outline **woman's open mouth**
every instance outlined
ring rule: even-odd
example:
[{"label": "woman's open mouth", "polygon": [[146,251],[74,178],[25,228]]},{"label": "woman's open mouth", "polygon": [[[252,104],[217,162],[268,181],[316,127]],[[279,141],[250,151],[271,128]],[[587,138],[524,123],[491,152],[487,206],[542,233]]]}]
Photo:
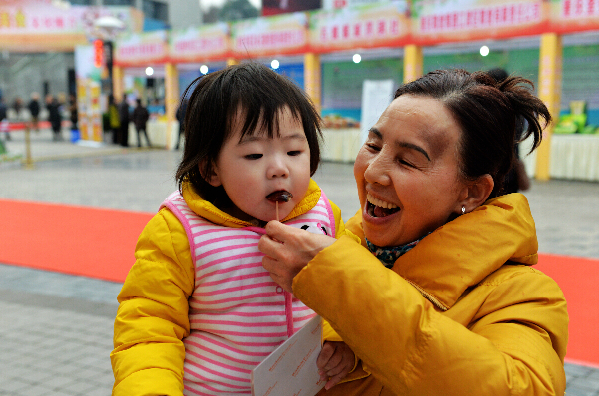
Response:
[{"label": "woman's open mouth", "polygon": [[385,217],[397,212],[401,209],[398,206],[394,204],[374,197],[367,193],[367,212],[370,216],[375,217]]}]

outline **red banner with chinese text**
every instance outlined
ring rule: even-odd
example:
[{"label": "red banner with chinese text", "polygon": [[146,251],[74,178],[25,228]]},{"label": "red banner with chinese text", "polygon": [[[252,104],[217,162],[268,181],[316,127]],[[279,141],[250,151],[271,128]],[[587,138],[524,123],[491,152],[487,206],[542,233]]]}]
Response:
[{"label": "red banner with chinese text", "polygon": [[92,39],[97,38],[94,23],[98,18],[105,16],[114,16],[121,20],[125,27],[123,32],[141,31],[142,19],[141,12],[130,7],[101,7],[71,6],[65,9],[54,5],[50,0],[2,0],[0,4],[0,49],[18,52],[74,51],[76,45],[87,45]]},{"label": "red banner with chinese text", "polygon": [[308,43],[307,34],[307,14],[302,12],[294,13],[268,17],[261,17],[232,23],[231,30],[231,34],[232,54],[239,58],[300,54],[306,52]]},{"label": "red banner with chinese text", "polygon": [[449,0],[441,3],[424,0],[412,0],[412,35],[414,43],[420,45],[432,45],[447,42],[455,42],[488,39],[498,39],[541,34],[547,31],[549,16],[549,3],[543,0],[474,0],[467,3],[459,0]]},{"label": "red banner with chinese text", "polygon": [[550,31],[558,33],[571,33],[592,30],[599,30],[599,0],[551,0],[550,5],[551,9],[550,14]]},{"label": "red banner with chinese text", "polygon": [[410,29],[409,9],[406,3],[397,3],[379,4],[349,7],[337,10],[319,11],[310,13],[309,38],[309,47],[311,51],[318,53],[362,48],[395,47],[402,46],[408,42]]},{"label": "red banner with chinese text", "polygon": [[125,38],[117,41],[114,50],[114,65],[122,67],[142,67],[166,63],[168,60],[168,33],[164,30],[144,33],[132,34]]},{"label": "red banner with chinese text", "polygon": [[192,27],[182,30],[176,30],[171,32],[169,40],[169,46],[170,60],[173,62],[205,62],[215,60],[223,60],[230,56],[229,24],[220,21],[219,23],[205,25],[198,27]]}]

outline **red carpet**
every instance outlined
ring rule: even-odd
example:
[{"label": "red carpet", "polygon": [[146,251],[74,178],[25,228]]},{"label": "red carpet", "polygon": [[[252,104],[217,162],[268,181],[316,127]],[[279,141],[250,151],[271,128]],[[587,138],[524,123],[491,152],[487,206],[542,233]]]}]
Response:
[{"label": "red carpet", "polygon": [[138,237],[153,214],[114,210],[0,199],[0,262],[33,268],[118,282],[123,282],[134,261],[134,251]]},{"label": "red carpet", "polygon": [[[134,212],[0,199],[0,263],[8,264],[112,281],[123,282],[134,261],[134,249],[140,233],[153,214]],[[599,307],[597,295],[599,280],[599,260],[582,258],[541,254],[537,268],[556,280],[566,296],[570,318],[567,360],[575,363],[599,367]]]},{"label": "red carpet", "polygon": [[572,363],[589,365],[599,368],[599,300],[598,296],[599,276],[599,260],[583,258],[545,254],[540,254],[539,262],[535,267],[549,276],[557,282],[565,295],[568,307],[569,319],[569,339],[566,360]]}]

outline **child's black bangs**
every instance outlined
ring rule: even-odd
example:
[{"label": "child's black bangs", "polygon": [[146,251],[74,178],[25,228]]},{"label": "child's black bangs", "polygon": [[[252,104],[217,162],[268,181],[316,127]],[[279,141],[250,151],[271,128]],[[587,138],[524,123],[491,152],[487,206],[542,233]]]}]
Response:
[{"label": "child's black bangs", "polygon": [[293,118],[301,123],[302,119],[299,109],[287,102],[273,99],[259,101],[254,98],[239,98],[238,103],[232,107],[238,110],[242,115],[244,122],[241,130],[240,139],[242,139],[246,136],[251,136],[257,133],[265,134],[269,138],[273,138],[279,135],[279,124],[282,111],[286,108],[290,110]]}]

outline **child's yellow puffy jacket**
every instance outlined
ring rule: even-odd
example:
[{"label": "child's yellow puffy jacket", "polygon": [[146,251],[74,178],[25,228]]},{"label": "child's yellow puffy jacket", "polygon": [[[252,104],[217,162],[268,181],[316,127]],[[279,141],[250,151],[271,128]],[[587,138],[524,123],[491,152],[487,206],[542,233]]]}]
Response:
[{"label": "child's yellow puffy jacket", "polygon": [[[129,273],[118,299],[120,303],[115,323],[114,344],[115,348],[110,356],[115,377],[113,395],[131,396],[136,395],[183,395],[183,367],[185,352],[182,338],[189,334],[188,299],[193,292],[195,272],[187,236],[182,224],[168,209],[161,209],[149,222],[139,238],[135,253],[136,261]],[[194,212],[215,223],[235,227],[243,227],[252,225],[228,215],[203,199],[184,183],[183,197]],[[307,194],[285,220],[293,218],[308,211],[319,201],[321,190],[311,179]],[[342,235],[345,231],[339,208],[331,202],[335,219],[336,235]],[[339,342],[339,336],[325,323],[323,327],[323,339]],[[351,239],[353,244],[358,245],[355,239]]]}]

